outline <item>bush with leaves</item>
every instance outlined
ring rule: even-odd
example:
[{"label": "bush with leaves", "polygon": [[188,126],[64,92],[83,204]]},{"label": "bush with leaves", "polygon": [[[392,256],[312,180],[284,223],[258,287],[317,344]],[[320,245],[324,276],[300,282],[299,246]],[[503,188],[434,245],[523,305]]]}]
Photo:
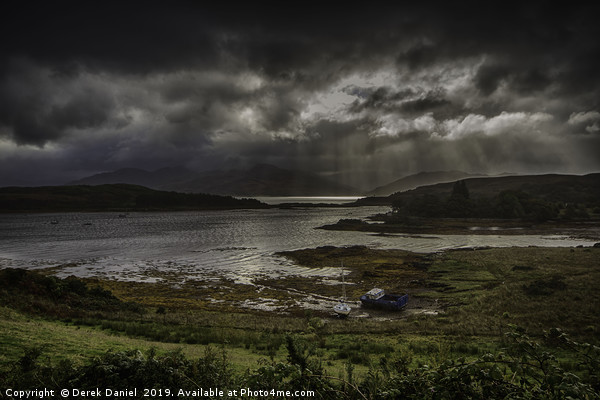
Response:
[{"label": "bush with leaves", "polygon": [[[191,390],[201,388],[238,389],[244,387],[259,389],[314,391],[316,399],[500,399],[600,399],[600,348],[594,345],[574,342],[558,329],[549,330],[542,341],[532,340],[523,329],[513,326],[508,335],[508,347],[496,354],[486,354],[476,359],[468,360],[464,358],[451,359],[413,368],[409,367],[410,357],[402,355],[396,360],[383,356],[378,364],[373,365],[364,379],[357,383],[352,375],[353,365],[347,362],[345,378],[328,376],[319,357],[315,355],[311,343],[296,336],[286,336],[287,358],[286,362],[264,361],[258,369],[237,375],[233,374],[224,351],[220,354],[209,347],[203,357],[193,362],[177,352],[158,357],[153,351],[145,356],[137,351],[114,353],[110,352],[80,367],[75,367],[66,361],[56,366],[42,359],[38,349],[32,349],[0,376],[6,386],[24,390],[39,387],[54,389],[74,387],[82,389],[109,388],[165,388]],[[560,349],[576,361],[577,374],[564,369],[554,353]],[[144,395],[138,392],[139,399]]]},{"label": "bush with leaves", "polygon": [[[574,342],[558,329],[553,329],[546,333],[544,346],[526,335],[523,329],[513,326],[512,331],[507,334],[511,344],[505,351],[497,354],[487,354],[475,360],[468,361],[463,358],[448,360],[437,367],[425,365],[408,372],[395,375],[379,388],[374,398],[391,399],[494,399],[499,398],[524,399],[600,399],[598,377],[600,362],[600,348],[589,344],[582,344]],[[564,370],[553,353],[547,347],[560,347],[571,352],[578,360],[578,364],[582,372],[580,376]]]},{"label": "bush with leaves", "polygon": [[47,360],[42,360],[40,349],[31,349],[7,371],[0,376],[0,381],[5,382],[5,386],[21,390],[43,387],[58,391],[65,388],[76,388],[81,390],[110,389],[118,390],[138,388],[136,398],[145,399],[142,389],[164,389],[193,391],[202,388],[219,388],[225,390],[230,387],[237,387],[237,383],[230,367],[225,353],[219,355],[211,347],[207,347],[204,356],[192,361],[186,358],[179,350],[160,357],[152,350],[145,356],[137,350],[121,352],[109,352],[92,360],[87,364],[77,368],[67,361],[54,365]]}]

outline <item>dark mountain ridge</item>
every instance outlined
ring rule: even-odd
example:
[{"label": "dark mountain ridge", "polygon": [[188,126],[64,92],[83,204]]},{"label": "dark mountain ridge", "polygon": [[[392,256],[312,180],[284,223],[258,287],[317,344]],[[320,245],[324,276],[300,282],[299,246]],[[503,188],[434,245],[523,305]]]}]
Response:
[{"label": "dark mountain ridge", "polygon": [[155,189],[161,189],[166,185],[176,182],[195,178],[197,173],[182,167],[168,167],[152,171],[135,168],[125,168],[110,172],[101,173],[70,182],[68,185],[91,185],[118,184],[122,183],[136,185],[144,186]]},{"label": "dark mountain ridge", "polygon": [[[527,175],[469,178],[463,179],[469,192],[471,198],[491,198],[504,191],[521,191],[548,201],[568,203],[582,203],[593,204],[600,203],[600,172],[583,175],[549,174],[541,175]],[[384,205],[390,205],[398,200],[409,200],[429,195],[441,197],[448,196],[452,193],[454,182],[448,182],[418,187],[411,190],[395,193],[389,196],[369,197],[357,201],[357,205],[377,204]]]},{"label": "dark mountain ridge", "polygon": [[434,171],[432,172],[422,172],[404,177],[385,185],[376,188],[365,194],[368,196],[388,196],[397,192],[401,192],[417,188],[421,186],[437,184],[437,183],[452,182],[461,179],[486,176],[482,174],[472,174],[460,171]]},{"label": "dark mountain ridge", "polygon": [[132,168],[123,169],[112,172],[98,174],[69,183],[73,185],[94,185],[123,183],[140,185],[154,189],[180,192],[185,193],[205,193],[236,196],[336,196],[361,194],[358,189],[331,181],[315,174],[301,171],[284,169],[266,164],[259,164],[247,170],[217,170],[202,172],[194,172],[181,167],[173,168],[165,168],[154,171],[148,171]]}]

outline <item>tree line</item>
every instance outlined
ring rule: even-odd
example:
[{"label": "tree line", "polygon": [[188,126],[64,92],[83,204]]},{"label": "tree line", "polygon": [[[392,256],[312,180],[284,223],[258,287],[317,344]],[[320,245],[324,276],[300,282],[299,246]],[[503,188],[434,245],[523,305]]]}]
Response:
[{"label": "tree line", "polygon": [[[540,222],[555,219],[590,219],[590,212],[584,203],[568,203],[557,201],[550,201],[520,190],[505,190],[492,197],[471,198],[465,180],[455,182],[451,193],[445,197],[432,194],[426,194],[419,196],[396,199],[392,204],[392,214],[399,218],[417,217],[434,218],[489,218],[512,219],[526,219]],[[600,212],[597,206],[592,213]]]}]

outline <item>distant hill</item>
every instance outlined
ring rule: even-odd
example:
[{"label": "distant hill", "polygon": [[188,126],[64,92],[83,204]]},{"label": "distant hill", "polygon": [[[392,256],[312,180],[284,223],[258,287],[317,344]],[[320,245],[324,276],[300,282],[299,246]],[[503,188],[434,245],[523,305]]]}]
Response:
[{"label": "distant hill", "polygon": [[123,183],[142,185],[153,189],[173,191],[185,193],[205,193],[235,196],[331,196],[354,195],[360,194],[359,190],[348,186],[342,185],[314,174],[302,171],[282,169],[268,164],[259,164],[248,170],[217,170],[197,173],[183,168],[166,168],[151,172],[139,169],[130,168],[91,176],[71,183],[81,185],[93,185]]},{"label": "distant hill", "polygon": [[253,199],[238,199],[228,196],[223,196],[204,194],[188,194],[172,192],[160,191],[141,186],[125,184],[108,184],[93,186],[84,185],[68,186],[24,187],[8,187],[0,188],[0,212],[56,212],[79,211],[136,211],[159,210],[169,211],[176,210],[238,209],[247,208],[266,208],[265,204]]},{"label": "distant hill", "polygon": [[459,171],[438,171],[434,172],[422,172],[412,175],[404,177],[386,185],[378,187],[365,194],[368,196],[388,196],[394,193],[414,189],[421,186],[437,184],[438,183],[451,182],[462,179],[474,177],[480,177],[484,175],[480,174],[471,174]]},{"label": "distant hill", "polygon": [[111,172],[107,172],[94,175],[70,182],[68,185],[92,185],[115,184],[123,183],[143,186],[155,189],[162,189],[167,185],[175,182],[186,181],[197,177],[197,173],[182,167],[174,167],[170,168],[164,168],[153,171],[148,171],[135,168],[127,168],[121,169]]},{"label": "distant hill", "polygon": [[[600,172],[584,175],[563,175],[557,174],[535,175],[505,176],[498,177],[470,178],[464,179],[471,198],[491,198],[505,190],[521,191],[551,202],[600,204]],[[419,187],[408,191],[396,193],[386,197],[368,197],[358,201],[356,205],[379,204],[391,205],[395,200],[410,199],[426,195],[432,195],[440,197],[449,196],[455,182],[449,182]]]}]

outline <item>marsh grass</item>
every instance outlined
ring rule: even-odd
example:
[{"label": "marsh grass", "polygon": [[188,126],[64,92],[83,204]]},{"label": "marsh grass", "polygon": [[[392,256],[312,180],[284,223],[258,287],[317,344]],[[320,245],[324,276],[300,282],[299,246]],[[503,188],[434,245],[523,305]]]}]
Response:
[{"label": "marsh grass", "polygon": [[459,303],[460,307],[453,313],[454,321],[463,324],[479,324],[481,333],[485,334],[486,327],[491,327],[489,334],[507,321],[518,324],[537,334],[552,327],[559,327],[574,337],[597,341],[598,337],[588,327],[597,326],[600,321],[600,251],[595,248],[578,248],[574,249],[562,248],[551,249],[543,248],[511,248],[509,249],[493,249],[470,252],[451,252],[434,267],[446,269],[448,260],[456,268],[473,272],[469,274],[443,273],[440,279],[456,287],[465,284],[479,284],[465,293],[444,293],[446,301]]}]

